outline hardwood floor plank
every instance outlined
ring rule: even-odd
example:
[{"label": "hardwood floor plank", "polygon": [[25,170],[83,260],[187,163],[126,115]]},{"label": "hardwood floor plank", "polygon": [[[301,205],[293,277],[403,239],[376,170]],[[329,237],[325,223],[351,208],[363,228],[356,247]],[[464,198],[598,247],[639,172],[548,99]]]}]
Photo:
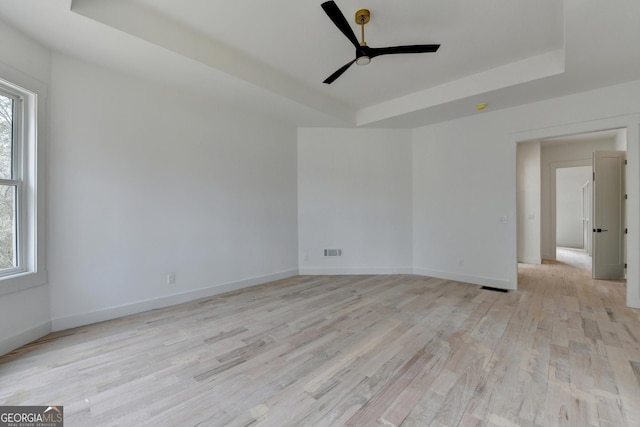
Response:
[{"label": "hardwood floor plank", "polygon": [[121,425],[158,426],[192,425],[211,426],[485,426],[532,427],[565,426],[640,426],[640,312],[626,308],[624,282],[595,280],[586,271],[559,262],[519,268],[519,289],[505,294],[490,292],[468,284],[411,275],[353,276],[300,276],[150,312],[52,334],[0,358],[0,405],[63,404],[67,426],[106,426]]}]

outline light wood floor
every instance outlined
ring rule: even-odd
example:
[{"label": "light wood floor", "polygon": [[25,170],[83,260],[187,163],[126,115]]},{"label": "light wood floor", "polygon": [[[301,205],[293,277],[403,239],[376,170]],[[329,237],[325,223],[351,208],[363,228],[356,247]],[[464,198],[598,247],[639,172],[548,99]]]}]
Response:
[{"label": "light wood floor", "polygon": [[590,275],[592,267],[592,259],[585,250],[572,248],[556,247],[556,258],[558,263],[565,264],[569,266],[574,267],[578,269],[589,270],[584,272]]},{"label": "light wood floor", "polygon": [[635,427],[640,425],[640,312],[624,307],[624,282],[591,281],[587,271],[559,263],[520,267],[520,290],[504,294],[483,290],[476,286],[414,276],[377,276],[299,277],[156,311],[53,334],[0,359],[0,405],[53,404],[64,405],[66,426],[398,426],[588,426]]}]

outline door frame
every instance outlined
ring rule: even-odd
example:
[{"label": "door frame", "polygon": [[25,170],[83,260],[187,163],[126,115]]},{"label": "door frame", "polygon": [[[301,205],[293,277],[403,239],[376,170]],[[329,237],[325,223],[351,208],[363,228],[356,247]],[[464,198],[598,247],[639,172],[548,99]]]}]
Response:
[{"label": "door frame", "polygon": [[[627,235],[627,259],[635,262],[629,262],[627,272],[626,303],[628,307],[640,308],[640,244],[640,114],[631,114],[607,118],[576,122],[541,128],[535,128],[511,133],[507,136],[509,143],[512,147],[512,170],[513,184],[512,211],[517,213],[517,143],[605,130],[626,128],[627,134],[627,157],[629,161],[626,171],[627,193],[629,197],[626,204],[626,210],[627,226],[629,230],[637,230]],[[515,282],[517,290],[517,234],[517,225],[514,220],[510,225],[512,259],[515,265]]]}]

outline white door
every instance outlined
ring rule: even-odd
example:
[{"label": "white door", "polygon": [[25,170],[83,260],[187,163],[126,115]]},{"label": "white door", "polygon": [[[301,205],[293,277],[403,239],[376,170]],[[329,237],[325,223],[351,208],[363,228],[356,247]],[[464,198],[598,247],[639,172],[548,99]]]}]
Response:
[{"label": "white door", "polygon": [[591,204],[591,188],[590,181],[587,181],[582,188],[582,215],[583,237],[583,249],[590,255],[592,254],[591,247],[592,228],[590,219],[592,207]]},{"label": "white door", "polygon": [[593,279],[624,279],[624,206],[625,152],[617,151],[595,151],[593,158],[594,177],[593,186],[593,214],[592,218],[593,248]]}]

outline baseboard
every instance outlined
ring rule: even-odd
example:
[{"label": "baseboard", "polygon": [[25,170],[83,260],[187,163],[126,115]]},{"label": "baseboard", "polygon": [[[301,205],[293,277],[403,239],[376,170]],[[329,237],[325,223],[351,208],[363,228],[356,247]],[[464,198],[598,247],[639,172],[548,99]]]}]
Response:
[{"label": "baseboard", "polygon": [[285,271],[266,275],[189,291],[182,293],[167,296],[118,306],[110,307],[95,311],[82,313],[69,316],[52,319],[51,324],[52,331],[57,331],[77,327],[139,313],[155,309],[162,308],[194,300],[241,289],[262,284],[295,276],[299,274],[298,269],[293,269]]},{"label": "baseboard", "polygon": [[418,268],[404,267],[390,267],[386,268],[366,267],[353,267],[349,268],[304,268],[299,270],[299,275],[373,275],[396,274],[411,274],[461,282],[504,289],[516,289],[516,284],[506,280],[466,275]]},{"label": "baseboard", "polygon": [[565,248],[578,249],[584,250],[584,247],[582,243],[581,242],[579,243],[557,243],[556,246],[557,247]]},{"label": "baseboard", "polygon": [[553,254],[545,253],[541,254],[542,256],[542,260],[546,260],[555,261],[556,259],[555,251]]},{"label": "baseboard", "polygon": [[413,268],[409,267],[346,267],[342,268],[305,268],[299,269],[299,274],[302,275],[378,275],[401,274],[413,274]]},{"label": "baseboard", "polygon": [[0,355],[5,354],[37,339],[47,335],[52,331],[52,324],[49,320],[19,333],[7,338],[0,340]]},{"label": "baseboard", "polygon": [[542,264],[542,258],[526,257],[524,257],[521,259],[517,261],[521,263],[531,264],[535,264],[537,265]]},{"label": "baseboard", "polygon": [[418,268],[413,268],[413,274],[441,279],[449,280],[466,283],[502,289],[508,289],[512,290],[517,288],[517,284],[503,279],[490,278],[478,276],[473,276],[456,273],[433,270]]},{"label": "baseboard", "polygon": [[13,336],[6,347],[10,347],[15,342],[21,342],[22,337],[36,336],[16,346],[18,347],[52,331],[57,331],[77,327],[170,306],[223,293],[237,290],[299,275],[373,275],[396,274],[413,274],[486,286],[505,289],[516,289],[515,284],[505,280],[499,279],[465,275],[454,273],[410,267],[352,267],[350,268],[320,268],[294,269],[281,272],[213,286],[158,298],[126,304],[68,316],[55,318],[44,328],[45,332],[38,335],[35,331],[32,336],[27,333],[21,334],[15,340]]}]

